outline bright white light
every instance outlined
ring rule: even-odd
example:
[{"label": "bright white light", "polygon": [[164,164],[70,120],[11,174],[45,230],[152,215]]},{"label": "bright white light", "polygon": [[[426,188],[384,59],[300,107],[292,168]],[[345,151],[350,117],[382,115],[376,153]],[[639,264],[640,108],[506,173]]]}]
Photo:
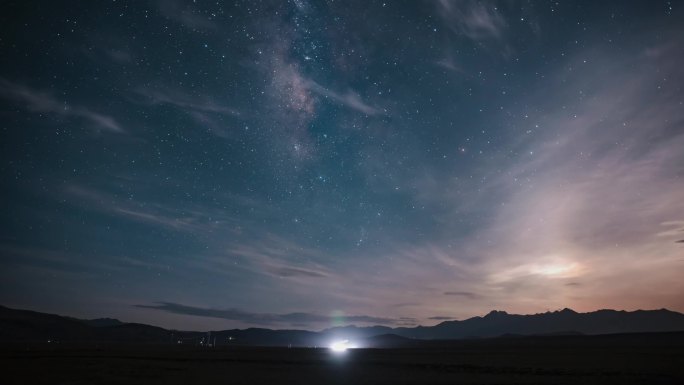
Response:
[{"label": "bright white light", "polygon": [[330,349],[334,352],[343,352],[347,350],[350,346],[349,345],[349,341],[347,340],[340,340],[342,341],[337,341],[333,342],[330,346]]}]

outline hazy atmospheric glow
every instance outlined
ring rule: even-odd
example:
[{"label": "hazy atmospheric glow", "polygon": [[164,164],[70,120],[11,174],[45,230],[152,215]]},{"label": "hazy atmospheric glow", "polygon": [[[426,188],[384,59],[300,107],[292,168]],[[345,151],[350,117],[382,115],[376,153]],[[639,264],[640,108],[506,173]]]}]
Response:
[{"label": "hazy atmospheric glow", "polygon": [[82,2],[77,8],[57,2],[20,1],[3,6],[7,31],[14,31],[0,41],[0,147],[3,208],[0,212],[0,304],[89,318],[110,317],[180,329],[222,329],[251,327],[321,329],[345,324],[413,326],[486,314],[493,309],[529,314],[568,307],[576,310],[662,308],[684,311],[684,6],[679,2],[426,0],[418,1],[263,1],[199,2],[155,1]]},{"label": "hazy atmospheric glow", "polygon": [[341,341],[336,341],[332,343],[331,342],[330,349],[334,352],[339,353],[347,351],[347,349],[352,348],[348,340],[339,340]]}]

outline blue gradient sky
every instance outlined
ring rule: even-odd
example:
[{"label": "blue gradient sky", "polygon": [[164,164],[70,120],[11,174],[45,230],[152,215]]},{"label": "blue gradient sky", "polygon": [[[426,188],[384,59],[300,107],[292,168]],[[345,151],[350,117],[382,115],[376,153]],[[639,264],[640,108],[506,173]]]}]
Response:
[{"label": "blue gradient sky", "polygon": [[256,326],[317,329],[340,324],[410,326],[481,315],[495,308],[523,314],[570,307],[576,310],[662,308],[684,311],[684,43],[683,12],[678,2],[570,1],[548,2],[496,1],[187,1],[6,2],[0,20],[0,176],[3,182],[0,216],[0,304],[89,318],[106,316],[182,329],[208,329]]}]

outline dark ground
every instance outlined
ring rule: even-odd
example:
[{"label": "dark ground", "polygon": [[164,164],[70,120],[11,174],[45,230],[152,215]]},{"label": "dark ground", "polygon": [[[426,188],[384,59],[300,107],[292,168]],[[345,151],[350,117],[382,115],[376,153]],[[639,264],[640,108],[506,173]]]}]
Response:
[{"label": "dark ground", "polygon": [[439,342],[420,347],[397,349],[365,349],[351,350],[339,355],[325,349],[237,347],[207,349],[185,346],[87,344],[79,346],[74,344],[15,344],[2,346],[0,356],[3,370],[1,384],[315,384],[684,384],[684,346],[682,333],[622,336],[506,338],[474,341]]}]

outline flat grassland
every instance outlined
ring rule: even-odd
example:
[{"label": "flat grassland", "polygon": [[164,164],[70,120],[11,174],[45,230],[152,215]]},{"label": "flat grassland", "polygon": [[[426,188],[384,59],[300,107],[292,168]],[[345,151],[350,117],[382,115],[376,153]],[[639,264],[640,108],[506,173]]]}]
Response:
[{"label": "flat grassland", "polygon": [[183,346],[104,344],[15,344],[0,346],[0,362],[2,366],[2,384],[332,384],[684,384],[684,334],[659,333],[651,335],[628,336],[507,338],[486,340],[440,342],[417,347],[390,349],[357,349],[338,354],[323,348],[218,347],[211,349]]}]

